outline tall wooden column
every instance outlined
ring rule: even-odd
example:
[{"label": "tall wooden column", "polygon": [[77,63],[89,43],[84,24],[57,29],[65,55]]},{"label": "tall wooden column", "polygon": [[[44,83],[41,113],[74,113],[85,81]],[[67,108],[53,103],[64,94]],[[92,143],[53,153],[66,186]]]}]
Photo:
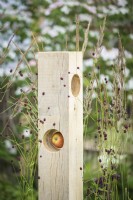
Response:
[{"label": "tall wooden column", "polygon": [[66,51],[64,52],[39,52],[38,59],[38,115],[39,121],[38,125],[39,129],[39,172],[39,184],[38,182],[39,190],[39,200],[83,200],[83,94],[82,71],[82,52],[70,52]]}]

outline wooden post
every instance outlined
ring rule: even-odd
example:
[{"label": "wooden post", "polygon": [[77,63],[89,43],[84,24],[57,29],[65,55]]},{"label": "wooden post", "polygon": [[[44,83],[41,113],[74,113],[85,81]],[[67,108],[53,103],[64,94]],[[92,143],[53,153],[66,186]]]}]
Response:
[{"label": "wooden post", "polygon": [[82,66],[82,52],[66,52],[39,52],[38,59],[38,98],[39,138],[39,181],[38,185],[39,187],[39,200],[83,200],[83,99]]}]

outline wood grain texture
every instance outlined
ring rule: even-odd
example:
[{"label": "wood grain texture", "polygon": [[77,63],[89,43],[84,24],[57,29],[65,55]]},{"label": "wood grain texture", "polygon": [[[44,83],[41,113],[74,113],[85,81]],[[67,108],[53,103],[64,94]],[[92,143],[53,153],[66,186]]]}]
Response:
[{"label": "wood grain texture", "polygon": [[[83,104],[82,71],[82,52],[39,52],[38,57],[38,116],[39,120],[46,120],[43,124],[39,122],[38,124],[39,128],[39,140],[43,140],[44,133],[50,129],[55,129],[61,132],[64,138],[64,146],[60,151],[52,152],[45,147],[43,143],[39,143],[39,200],[83,200],[83,180],[82,182],[83,174]],[[80,81],[80,89],[79,93],[76,97],[72,94],[71,87],[71,83],[72,79],[75,74],[79,75]],[[46,95],[41,95],[44,91]]]}]

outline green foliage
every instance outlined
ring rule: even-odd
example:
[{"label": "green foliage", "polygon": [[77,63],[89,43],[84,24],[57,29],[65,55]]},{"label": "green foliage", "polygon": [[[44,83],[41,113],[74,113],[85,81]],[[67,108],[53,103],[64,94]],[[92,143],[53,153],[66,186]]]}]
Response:
[{"label": "green foliage", "polygon": [[12,182],[0,180],[0,196],[1,200],[5,200],[6,199],[10,200],[14,199],[17,200],[21,199],[21,193],[19,188],[17,184],[16,183],[14,184],[10,183]]},{"label": "green foliage", "polygon": [[[103,121],[106,113],[102,105],[103,104],[106,87],[104,80],[100,81],[102,75],[107,78],[112,88],[114,79],[112,72],[116,72],[114,68],[117,56],[113,59],[102,56],[96,59],[92,55],[96,49],[98,38],[102,38],[100,27],[105,15],[108,14],[107,21],[104,33],[104,39],[99,48],[103,45],[107,48],[107,52],[113,48],[118,49],[118,32],[120,33],[123,45],[126,51],[127,62],[126,66],[129,71],[129,75],[126,79],[127,87],[124,88],[128,108],[127,112],[129,117],[131,116],[131,100],[127,98],[133,94],[133,88],[128,88],[128,82],[131,78],[133,74],[133,56],[132,58],[133,51],[132,46],[133,42],[132,27],[133,18],[132,11],[132,0],[128,0],[124,7],[117,2],[112,2],[95,1],[91,3],[85,1],[67,2],[58,2],[49,0],[45,1],[21,1],[23,0],[13,1],[7,0],[0,4],[0,12],[1,16],[0,27],[0,49],[1,53],[0,60],[4,74],[0,80],[0,92],[2,101],[0,105],[0,130],[3,135],[3,126],[7,126],[4,131],[4,138],[1,139],[0,147],[1,167],[6,166],[0,174],[5,174],[0,180],[0,199],[24,199],[29,200],[36,198],[37,178],[35,178],[37,148],[32,155],[33,144],[39,144],[36,139],[37,129],[37,123],[36,119],[37,113],[36,103],[37,99],[36,83],[37,77],[37,66],[35,54],[39,51],[75,50],[76,44],[76,23],[75,16],[78,15],[80,20],[79,35],[79,46],[81,51],[84,38],[84,32],[87,26],[88,21],[92,20],[88,36],[89,40],[84,57],[85,62],[84,79],[84,94],[88,94],[87,98],[91,101],[84,114],[84,121],[85,139],[95,138],[97,131],[97,119],[99,106],[103,114]],[[84,198],[89,199],[86,197],[88,186],[94,197],[98,189],[98,184],[95,183],[95,180],[101,177],[103,172],[98,163],[97,154],[85,153],[84,180]],[[118,174],[123,173],[123,178],[124,186],[118,183],[114,182],[114,191],[119,194],[121,199],[129,199],[125,188],[127,187],[132,197],[133,181],[130,175],[132,172],[132,159],[128,157],[124,170],[117,169]],[[9,160],[13,160],[13,165],[16,169],[16,173],[9,177],[10,181],[7,181],[6,172],[11,170]],[[17,150],[16,154],[11,154],[11,146],[9,150],[4,143],[8,139]],[[22,134],[25,129],[34,131],[32,138],[22,138]],[[98,88],[93,88],[91,81],[98,81]],[[30,92],[28,93],[22,91],[26,85],[30,87]],[[15,186],[17,176],[22,180],[19,186]],[[106,142],[99,140],[98,144],[103,143],[102,150],[107,146]],[[23,174],[22,165],[23,157],[25,158],[24,163],[24,167],[27,172]],[[121,136],[123,140],[132,142],[130,137],[128,138]],[[11,123],[8,124],[8,118],[12,115]],[[87,64],[85,63],[93,59],[93,64]],[[112,102],[109,94],[108,99],[108,104]],[[6,83],[13,83],[8,89]],[[30,62],[35,61],[34,65],[30,67]],[[117,166],[122,169],[121,165],[125,164],[124,159],[122,164]],[[13,133],[15,140],[9,136]],[[18,69],[14,77],[14,69]],[[91,91],[96,95],[93,99]],[[19,162],[15,157],[21,157]],[[3,112],[12,105],[11,109]],[[117,120],[116,114],[113,122]],[[116,190],[116,184],[118,187],[118,193]],[[8,72],[13,69],[13,73]],[[123,197],[120,195],[124,191]],[[31,175],[34,170],[34,176]],[[101,198],[101,192],[98,198]],[[118,196],[112,199],[118,199]],[[13,37],[13,32],[16,35]],[[113,173],[108,170],[108,173]],[[107,87],[107,94],[109,92]],[[110,128],[108,126],[107,132]],[[26,151],[28,147],[29,152]],[[29,143],[30,147],[26,144]]]}]

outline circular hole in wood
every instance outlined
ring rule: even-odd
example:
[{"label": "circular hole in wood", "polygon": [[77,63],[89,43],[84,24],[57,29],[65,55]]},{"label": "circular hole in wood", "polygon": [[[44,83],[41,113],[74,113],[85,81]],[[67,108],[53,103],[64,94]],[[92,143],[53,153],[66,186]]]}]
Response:
[{"label": "circular hole in wood", "polygon": [[76,97],[77,97],[80,91],[80,79],[78,75],[76,73],[72,78],[71,84],[71,88],[72,94]]},{"label": "circular hole in wood", "polygon": [[52,152],[56,152],[60,150],[60,148],[61,150],[64,144],[64,138],[62,134],[62,133],[55,129],[51,129],[47,131],[44,135],[43,139],[43,143],[44,145],[47,149],[48,150]]}]

